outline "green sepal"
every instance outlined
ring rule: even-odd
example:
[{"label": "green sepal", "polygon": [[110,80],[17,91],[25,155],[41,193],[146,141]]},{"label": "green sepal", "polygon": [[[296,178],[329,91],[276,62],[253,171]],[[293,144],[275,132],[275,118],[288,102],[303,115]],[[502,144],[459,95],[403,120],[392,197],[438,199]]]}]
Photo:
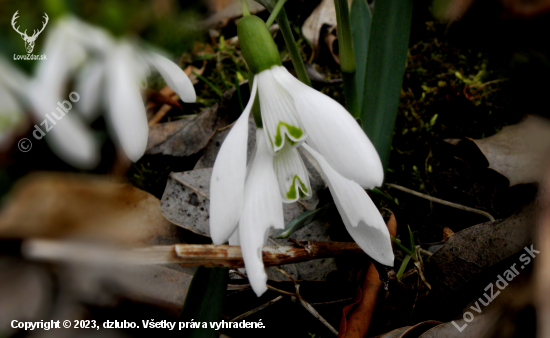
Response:
[{"label": "green sepal", "polygon": [[276,65],[282,66],[280,54],[271,34],[266,26],[264,21],[258,17],[253,15],[241,18],[237,26],[239,42],[243,56],[251,72],[257,74],[264,70],[269,69]]}]

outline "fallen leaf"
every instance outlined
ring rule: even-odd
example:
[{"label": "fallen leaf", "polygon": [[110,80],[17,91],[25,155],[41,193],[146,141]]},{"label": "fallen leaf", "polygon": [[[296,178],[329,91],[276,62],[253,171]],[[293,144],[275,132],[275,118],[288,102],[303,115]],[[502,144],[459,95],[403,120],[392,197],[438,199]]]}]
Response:
[{"label": "fallen leaf", "polygon": [[[382,284],[379,274],[374,264],[372,261],[365,275],[361,288],[357,285],[355,300],[352,303],[344,307],[338,336],[340,338],[361,338],[366,336],[371,320],[376,303],[378,293]],[[395,237],[397,230],[397,223],[394,215],[392,214],[387,224],[388,229],[391,235]]]},{"label": "fallen leaf", "polygon": [[[456,320],[457,321],[447,323],[436,326],[430,329],[421,335],[415,335],[412,337],[429,338],[439,338],[444,337],[451,338],[456,337],[481,338],[488,337],[488,334],[495,323],[494,317],[487,315],[477,315],[471,323],[466,323],[464,319]],[[462,331],[458,330],[455,324],[460,328],[462,328]],[[404,333],[403,338],[409,337]]]},{"label": "fallen leaf", "polygon": [[460,231],[452,235],[445,244],[428,259],[426,268],[427,278],[430,282],[437,283],[432,290],[436,290],[440,297],[459,288],[490,267],[524,249],[524,247],[532,244],[532,227],[537,210],[536,202],[532,202],[515,214],[506,219],[483,223]]},{"label": "fallen leaf", "polygon": [[450,228],[446,227],[443,230],[443,241],[446,242],[450,239],[453,234],[454,236],[454,233]]},{"label": "fallen leaf", "polygon": [[523,121],[515,125],[504,127],[498,134],[482,139],[476,140],[472,140],[479,148],[486,157],[489,163],[489,167],[500,173],[509,179],[511,187],[517,184],[539,182],[542,178],[547,167],[549,158],[547,155],[550,149],[550,122],[544,118],[532,115],[528,115]]},{"label": "fallen leaf", "polygon": [[199,114],[193,117],[165,123],[157,124],[149,127],[149,135],[146,154],[160,154],[174,156],[184,157],[192,155],[198,152],[204,148],[216,130],[217,114],[217,105],[206,109]]},{"label": "fallen leaf", "polygon": [[[226,26],[228,22],[232,19],[240,17],[243,15],[242,8],[240,1],[232,1],[231,4],[225,6],[214,14],[205,20],[201,22],[201,27],[204,29],[209,28],[215,26],[219,24],[222,27]],[[248,0],[247,2],[249,6],[249,10],[252,15],[259,12],[265,10],[265,8],[257,2]]]},{"label": "fallen leaf", "polygon": [[131,244],[154,244],[160,241],[165,245],[180,242],[175,238],[176,228],[163,217],[158,199],[146,192],[127,184],[114,182],[99,177],[62,173],[39,173],[30,175],[17,183],[8,196],[5,204],[0,213],[0,237],[15,238],[73,238],[94,239],[116,243]]},{"label": "fallen leaf", "polygon": [[302,27],[302,33],[305,38],[312,44],[312,49],[315,50],[317,49],[319,42],[319,38],[321,30],[324,25],[328,25],[329,27],[333,27],[337,24],[336,15],[336,11],[333,0],[322,0],[322,1],[305,21]]}]

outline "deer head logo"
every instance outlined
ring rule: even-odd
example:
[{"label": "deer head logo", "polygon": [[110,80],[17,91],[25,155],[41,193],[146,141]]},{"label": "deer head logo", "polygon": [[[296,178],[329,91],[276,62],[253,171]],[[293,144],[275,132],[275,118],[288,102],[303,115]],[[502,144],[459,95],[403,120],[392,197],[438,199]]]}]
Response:
[{"label": "deer head logo", "polygon": [[18,9],[13,16],[11,22],[12,26],[17,33],[19,33],[25,42],[25,47],[27,51],[27,53],[32,53],[33,49],[34,49],[35,41],[40,34],[44,29],[48,23],[49,19],[48,15],[44,12],[44,17],[45,21],[42,27],[39,31],[35,30],[34,29],[33,35],[29,37],[26,33],[26,29],[23,33],[19,31],[19,25],[17,28],[15,27],[16,23],[16,21],[18,18]]}]

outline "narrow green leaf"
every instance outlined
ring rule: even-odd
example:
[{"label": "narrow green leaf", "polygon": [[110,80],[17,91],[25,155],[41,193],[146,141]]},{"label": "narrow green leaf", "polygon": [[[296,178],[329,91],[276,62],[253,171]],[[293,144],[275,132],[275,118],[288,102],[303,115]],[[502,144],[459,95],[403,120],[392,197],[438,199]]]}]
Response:
[{"label": "narrow green leaf", "polygon": [[416,247],[413,236],[412,232],[410,228],[410,226],[408,226],[408,228],[410,239],[410,245],[411,251],[415,252]]},{"label": "narrow green leaf", "polygon": [[299,230],[314,221],[325,215],[330,211],[334,209],[335,205],[334,203],[330,203],[318,209],[304,212],[293,220],[283,229],[276,234],[275,237],[281,239],[287,238],[293,233]]},{"label": "narrow green leaf", "polygon": [[413,255],[413,252],[409,250],[409,249],[402,245],[400,241],[396,238],[394,236],[390,235],[391,238],[394,243],[399,246],[401,250],[402,250],[409,255]]},{"label": "narrow green leaf", "polygon": [[[181,322],[209,322],[221,322],[222,306],[228,282],[228,268],[207,268],[201,266],[197,268],[190,285],[180,317]],[[198,328],[186,330],[186,337],[199,338],[214,338],[218,337],[217,331],[209,326],[208,328]]]},{"label": "narrow green leaf", "polygon": [[355,78],[358,101],[357,103],[361,114],[364,110],[362,97],[363,97],[367,59],[368,44],[372,20],[371,12],[366,0],[353,0],[351,6],[350,17],[356,68]]},{"label": "narrow green leaf", "polygon": [[396,275],[396,277],[399,281],[402,277],[403,273],[404,273],[407,266],[411,258],[411,255],[407,255],[404,259]]},{"label": "narrow green leaf", "polygon": [[361,115],[364,130],[378,151],[385,171],[388,166],[392,138],[399,102],[403,77],[405,68],[412,15],[413,0],[381,0],[376,2],[374,7],[368,48],[365,83],[363,97],[364,108]]}]

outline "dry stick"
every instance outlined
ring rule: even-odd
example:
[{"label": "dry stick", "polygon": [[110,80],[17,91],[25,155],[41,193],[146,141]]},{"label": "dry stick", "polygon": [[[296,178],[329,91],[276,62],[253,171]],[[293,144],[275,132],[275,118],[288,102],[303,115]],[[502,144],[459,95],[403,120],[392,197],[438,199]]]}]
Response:
[{"label": "dry stick", "polygon": [[290,276],[287,272],[279,268],[276,269],[283,274],[293,282],[295,286],[296,290],[296,297],[300,302],[301,305],[317,319],[324,325],[333,333],[337,336],[338,335],[338,331],[337,331],[319,314],[315,308],[303,299],[300,294],[299,291],[300,286],[295,279]]},{"label": "dry stick", "polygon": [[477,209],[469,207],[459,204],[451,202],[437,198],[412,190],[398,185],[390,183],[386,183],[387,186],[397,189],[428,200],[448,206],[453,207],[458,209],[475,213],[480,214],[486,217],[491,221],[495,221],[495,219],[492,215],[487,212]]},{"label": "dry stick", "polygon": [[[317,319],[322,323],[336,336],[338,335],[338,331],[335,330],[310,304],[306,302],[300,297],[298,297],[298,298],[303,306]],[[299,289],[299,285],[296,285],[297,290]]]},{"label": "dry stick", "polygon": [[[121,248],[112,248],[99,245],[90,245],[62,240],[28,239],[23,244],[22,250],[27,258],[41,260],[53,261],[90,262],[99,262],[107,264],[168,264],[175,263],[185,266],[196,266],[240,268],[245,267],[240,246],[216,245],[181,244],[127,249]],[[343,255],[364,254],[362,250],[356,243],[340,242],[316,242],[306,241],[299,243],[301,247],[291,246],[282,246],[278,247],[268,246],[263,247],[262,255],[265,266],[270,266],[304,262],[309,260],[333,257]]]},{"label": "dry stick", "polygon": [[352,298],[343,298],[345,299],[341,299],[332,301],[322,302],[314,303],[310,303],[310,305],[325,305],[334,304],[342,302],[350,301],[354,299]]},{"label": "dry stick", "polygon": [[279,289],[272,286],[268,284],[266,284],[267,287],[272,290],[283,294],[291,296],[295,296],[296,294]]},{"label": "dry stick", "polygon": [[283,298],[283,296],[279,296],[274,299],[273,299],[266,303],[258,307],[238,316],[230,320],[230,322],[234,322],[243,319],[272,305]]},{"label": "dry stick", "polygon": [[152,126],[156,124],[171,110],[172,106],[168,104],[163,104],[160,109],[159,109],[148,123],[148,126]]},{"label": "dry stick", "polygon": [[[263,261],[265,266],[271,266],[295,263],[318,259],[350,254],[364,254],[363,250],[355,243],[345,242],[318,242],[306,241],[300,243],[301,247],[291,246],[264,246],[262,253]],[[193,266],[198,265],[237,268],[245,267],[240,246],[220,245],[206,245],[184,244],[175,245],[176,254],[181,260],[180,264]]]}]

